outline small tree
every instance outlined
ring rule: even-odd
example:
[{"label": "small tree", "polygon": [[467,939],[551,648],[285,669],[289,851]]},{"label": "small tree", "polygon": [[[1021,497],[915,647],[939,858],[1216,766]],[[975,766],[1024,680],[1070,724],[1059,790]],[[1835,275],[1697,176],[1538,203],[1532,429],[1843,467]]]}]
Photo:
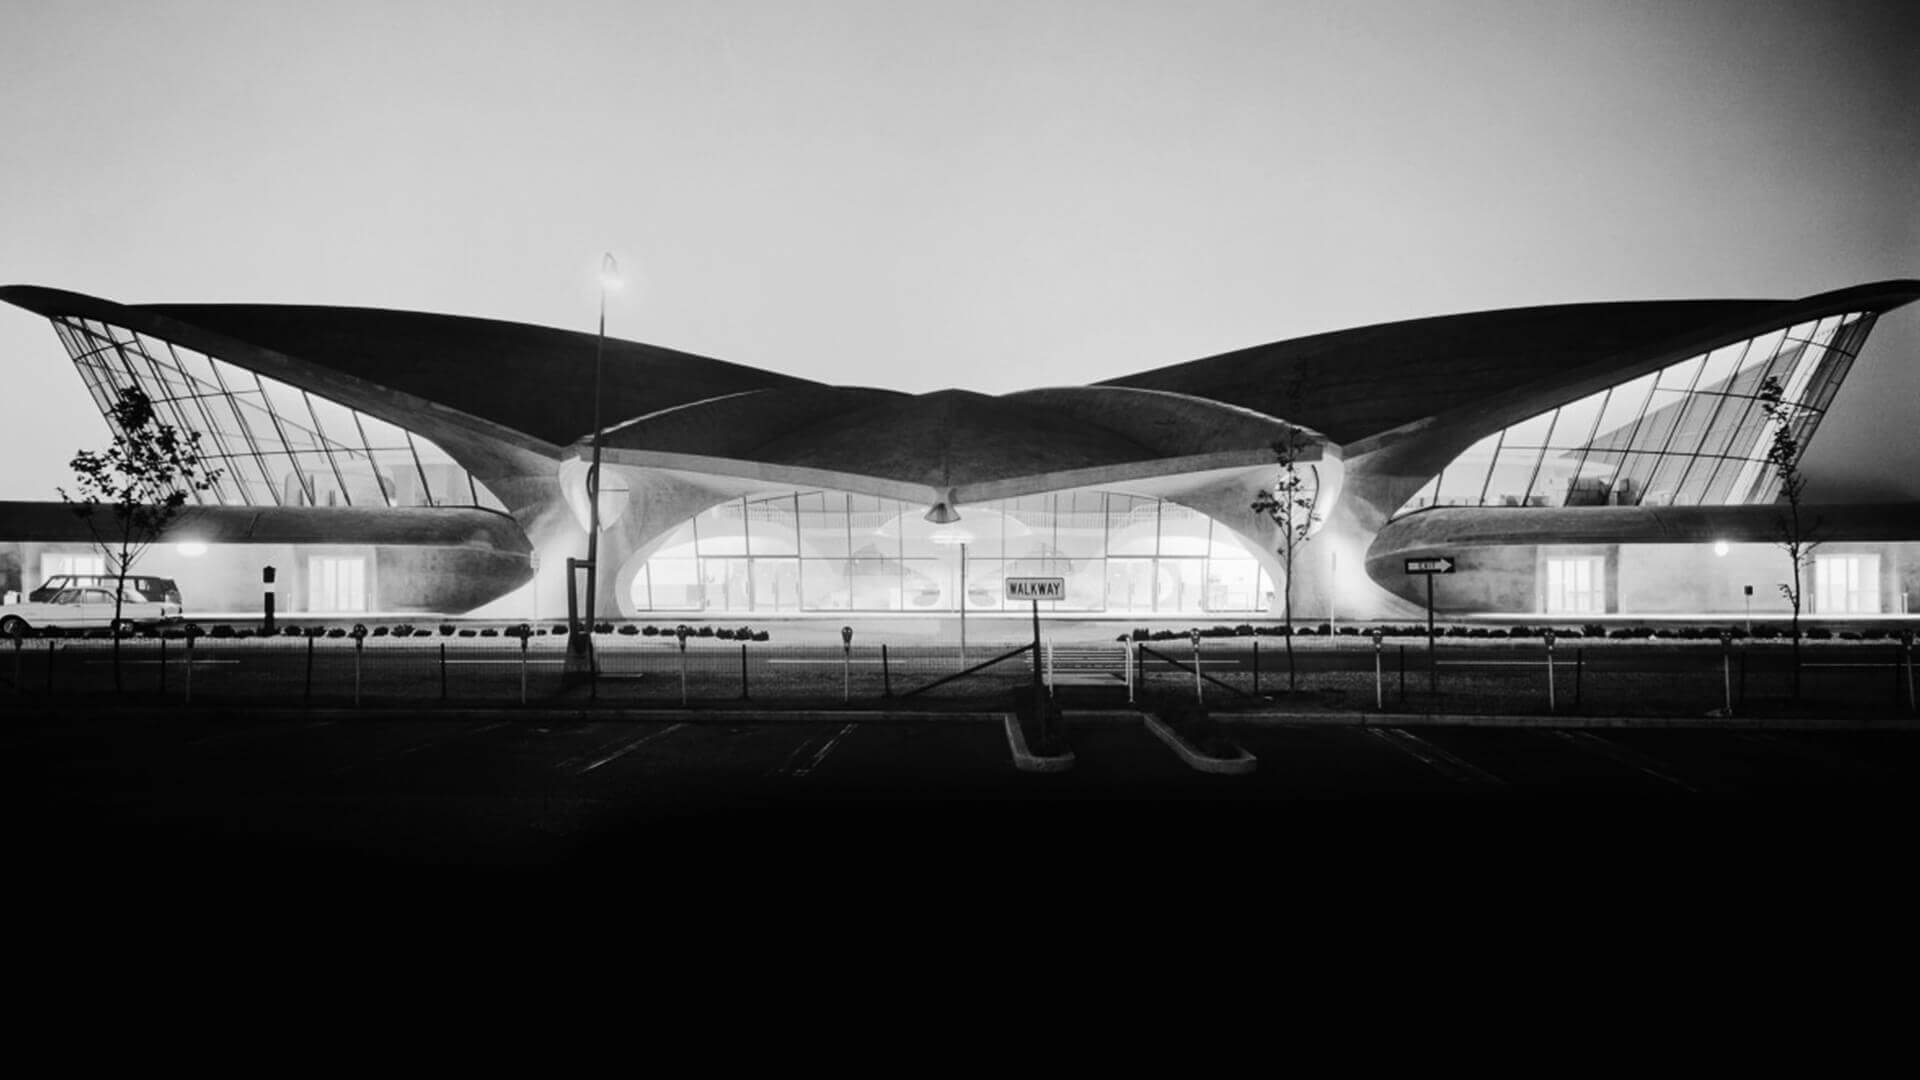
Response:
[{"label": "small tree", "polygon": [[1307,541],[1312,525],[1317,492],[1301,468],[1299,459],[1306,445],[1297,429],[1271,444],[1278,466],[1278,474],[1271,489],[1261,489],[1251,507],[1254,512],[1267,515],[1279,533],[1279,546],[1275,549],[1283,571],[1282,600],[1288,670],[1288,690],[1296,689],[1296,673],[1292,640],[1294,631],[1292,602],[1298,553]]},{"label": "small tree", "polygon": [[76,477],[75,490],[58,489],[63,500],[87,526],[116,585],[113,626],[115,692],[122,688],[119,645],[127,576],[139,558],[179,515],[191,493],[208,491],[218,480],[221,470],[208,467],[200,457],[198,432],[184,433],[160,420],[149,396],[136,385],[118,390],[109,412],[115,432],[112,444],[104,453],[81,449],[69,462]]},{"label": "small tree", "polygon": [[1791,608],[1793,695],[1796,701],[1802,693],[1801,627],[1804,593],[1804,572],[1819,544],[1817,537],[1821,522],[1817,516],[1809,523],[1803,515],[1802,502],[1806,482],[1797,465],[1803,448],[1792,430],[1801,408],[1785,400],[1783,384],[1774,375],[1764,379],[1757,395],[1772,433],[1765,460],[1779,483],[1779,499],[1785,503],[1775,520],[1775,544],[1789,555],[1792,581],[1778,586]]}]

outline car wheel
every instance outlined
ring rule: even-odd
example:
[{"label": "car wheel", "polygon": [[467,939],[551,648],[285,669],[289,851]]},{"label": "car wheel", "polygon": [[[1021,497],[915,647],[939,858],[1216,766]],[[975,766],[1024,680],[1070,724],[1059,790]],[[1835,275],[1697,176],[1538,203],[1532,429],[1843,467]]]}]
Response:
[{"label": "car wheel", "polygon": [[30,628],[24,619],[17,616],[10,615],[0,620],[0,636],[17,638],[24,637]]}]

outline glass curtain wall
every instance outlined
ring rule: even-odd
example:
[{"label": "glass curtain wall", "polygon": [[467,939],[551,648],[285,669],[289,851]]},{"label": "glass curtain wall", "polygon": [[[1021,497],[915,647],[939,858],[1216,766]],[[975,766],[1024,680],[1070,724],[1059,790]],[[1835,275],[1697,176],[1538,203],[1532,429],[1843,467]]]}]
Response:
[{"label": "glass curtain wall", "polygon": [[1197,511],[1174,503],[1105,491],[1081,489],[966,506],[961,522],[939,526],[923,520],[924,506],[848,493],[816,490],[745,497],[711,507],[664,538],[635,577],[630,601],[638,611],[694,611],[769,614],[844,611],[957,612],[963,579],[968,611],[1001,610],[1006,577],[1055,576],[1066,578],[1066,599],[1048,604],[1049,611],[1148,614],[1258,613],[1268,610],[1275,586],[1252,551],[1232,532]]},{"label": "glass curtain wall", "polygon": [[257,506],[475,506],[504,511],[502,503],[434,443],[372,416],[198,352],[125,329],[85,319],[59,317],[52,322],[108,424],[119,388],[136,384],[153,400],[160,420],[184,431],[200,432],[202,456],[224,472],[212,491],[195,494],[202,503]]},{"label": "glass curtain wall", "polygon": [[1766,378],[1778,378],[1793,412],[1792,429],[1803,450],[1873,325],[1873,314],[1849,313],[1810,321],[1721,347],[1543,413],[1487,436],[1454,459],[1397,513],[1441,506],[1728,505],[1772,502],[1779,482],[1765,461],[1772,433],[1756,395]]}]

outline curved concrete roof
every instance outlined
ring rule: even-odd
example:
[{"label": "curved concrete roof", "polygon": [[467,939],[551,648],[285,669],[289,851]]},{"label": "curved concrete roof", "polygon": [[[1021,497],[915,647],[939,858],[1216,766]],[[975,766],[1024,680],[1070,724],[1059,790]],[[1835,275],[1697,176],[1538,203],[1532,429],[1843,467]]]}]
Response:
[{"label": "curved concrete roof", "polygon": [[[696,469],[702,459],[860,475],[943,489],[1059,474],[1085,478],[1107,468],[1142,476],[1160,462],[1175,471],[1256,464],[1271,441],[1297,425],[1352,453],[1372,448],[1383,434],[1436,424],[1471,441],[1466,428],[1501,422],[1508,411],[1549,407],[1554,396],[1624,377],[1681,349],[1705,348],[1829,310],[1883,310],[1920,298],[1920,281],[1892,281],[1792,301],[1738,300],[1581,304],[1482,312],[1384,324],[1270,344],[1081,387],[1039,389],[995,397],[955,389],[917,396],[882,390],[837,387],[634,342],[608,338],[603,380],[605,445],[632,463]],[[519,432],[553,452],[591,437],[595,335],[477,318],[360,308],[257,305],[124,305],[59,290],[14,285],[0,290],[0,299],[46,315],[76,315],[114,323],[247,363],[296,379],[307,364],[323,389],[327,378],[469,418],[478,434],[498,439]],[[1434,451],[1423,435],[1408,450]]]},{"label": "curved concrete roof", "polygon": [[[0,299],[48,316],[66,314],[96,319],[181,342],[181,327],[274,352],[446,406],[559,446],[591,433],[596,335],[489,319],[367,308],[240,304],[121,305],[73,293],[30,286],[0,287]],[[812,387],[818,384],[760,369],[609,337],[603,364],[603,424],[754,389]]]},{"label": "curved concrete roof", "polygon": [[1598,303],[1523,308],[1434,317],[1351,329],[1263,345],[1106,381],[1098,385],[1168,390],[1238,406],[1314,428],[1338,444],[1350,445],[1405,425],[1484,403],[1523,388],[1528,394],[1545,393],[1601,368],[1623,367],[1677,349],[1699,351],[1817,315],[1846,310],[1886,310],[1920,298],[1920,281],[1899,280],[1864,285],[1796,300],[1710,300]]}]

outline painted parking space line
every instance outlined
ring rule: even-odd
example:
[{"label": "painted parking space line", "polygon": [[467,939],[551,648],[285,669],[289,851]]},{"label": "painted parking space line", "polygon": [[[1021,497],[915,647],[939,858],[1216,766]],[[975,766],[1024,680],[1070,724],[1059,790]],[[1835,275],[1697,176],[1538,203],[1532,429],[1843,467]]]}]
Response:
[{"label": "painted parking space line", "polygon": [[1403,729],[1370,727],[1365,729],[1370,736],[1417,760],[1434,771],[1458,783],[1483,787],[1505,787],[1506,783],[1503,779],[1445,750],[1428,740]]},{"label": "painted parking space line", "polygon": [[334,771],[337,776],[366,767],[391,762],[422,750],[443,745],[456,740],[505,727],[510,721],[503,721],[469,727],[458,731],[431,737],[395,750],[341,766]]},{"label": "painted parking space line", "polygon": [[1699,790],[1673,775],[1665,763],[1618,745],[1589,732],[1560,729],[1549,729],[1543,732],[1580,749],[1597,755],[1693,794],[1700,794]]},{"label": "painted parking space line", "polygon": [[319,720],[293,726],[276,725],[265,728],[249,728],[237,731],[225,732],[186,742],[186,747],[200,747],[257,738],[266,738],[284,734],[291,734],[328,726],[335,722],[331,720]]},{"label": "painted parking space line", "polygon": [[[781,765],[768,774],[798,778],[807,776],[818,767],[835,748],[859,725],[851,720],[830,736],[824,737],[814,736],[802,741]],[[810,757],[806,756],[809,750],[814,751]]]},{"label": "painted parking space line", "polygon": [[584,775],[631,753],[647,743],[688,726],[686,722],[679,722],[660,730],[641,735],[581,767],[573,773],[577,776]]}]

